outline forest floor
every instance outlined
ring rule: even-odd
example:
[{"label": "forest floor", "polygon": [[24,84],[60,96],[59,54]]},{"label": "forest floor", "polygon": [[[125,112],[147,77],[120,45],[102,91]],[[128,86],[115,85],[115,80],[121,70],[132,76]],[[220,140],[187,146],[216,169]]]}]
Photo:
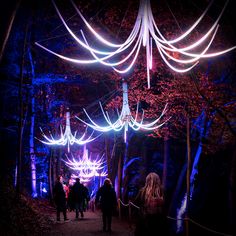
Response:
[{"label": "forest floor", "polygon": [[134,236],[134,226],[129,224],[127,221],[121,220],[116,215],[112,219],[112,232],[110,233],[102,231],[102,218],[100,210],[95,212],[89,210],[84,214],[84,218],[75,219],[75,212],[67,212],[67,217],[69,220],[68,222],[64,222],[61,212],[61,221],[57,222],[56,219],[56,211],[54,215],[51,215],[53,221],[50,232],[48,232],[48,236],[73,236],[75,235],[90,236],[94,235],[99,236],[111,235],[118,236]]}]

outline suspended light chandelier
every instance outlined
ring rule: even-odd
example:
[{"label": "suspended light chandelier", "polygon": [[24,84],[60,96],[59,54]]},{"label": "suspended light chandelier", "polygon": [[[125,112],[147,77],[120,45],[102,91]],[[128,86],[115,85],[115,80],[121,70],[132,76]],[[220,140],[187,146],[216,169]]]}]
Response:
[{"label": "suspended light chandelier", "polygon": [[[146,49],[147,79],[149,89],[150,87],[150,71],[152,68],[152,62],[153,40],[162,58],[169,68],[179,73],[183,73],[189,71],[196,66],[201,58],[208,58],[218,56],[228,52],[236,48],[236,46],[220,51],[208,53],[207,52],[213,42],[219,26],[218,23],[226,7],[228,2],[227,0],[222,10],[212,26],[205,33],[202,37],[186,46],[182,47],[175,44],[178,43],[182,43],[186,44],[184,41],[197,26],[206,14],[213,2],[212,0],[210,3],[202,14],[192,26],[179,37],[170,40],[166,39],[160,31],[154,19],[151,8],[150,0],[140,0],[140,4],[138,14],[133,29],[125,41],[121,45],[107,40],[95,31],[94,29],[84,17],[73,1],[70,1],[90,32],[102,45],[107,47],[107,50],[100,50],[90,45],[89,41],[82,30],[80,30],[80,37],[76,36],[70,28],[64,19],[54,1],[52,1],[58,14],[62,22],[69,33],[80,46],[90,52],[92,59],[80,59],[64,56],[44,46],[38,42],[35,44],[52,54],[60,58],[74,63],[85,64],[97,63],[98,62],[106,66],[112,67],[118,73],[123,74],[129,71],[133,66],[139,53],[142,44]],[[121,59],[116,59],[123,54],[127,50],[126,56]],[[200,46],[204,47],[196,52],[196,49]],[[172,55],[176,53],[178,54],[178,58]],[[126,66],[122,66],[123,62]]]},{"label": "suspended light chandelier", "polygon": [[164,125],[170,118],[166,119],[163,123],[157,124],[166,112],[167,110],[167,103],[165,106],[160,116],[155,120],[147,124],[144,124],[144,110],[142,113],[141,117],[140,122],[137,121],[138,117],[139,103],[137,105],[136,113],[135,117],[132,116],[129,105],[128,100],[128,89],[127,84],[124,80],[122,84],[123,92],[123,101],[121,113],[120,114],[117,110],[118,118],[113,124],[108,114],[108,112],[105,112],[101,103],[102,102],[99,102],[102,113],[105,119],[108,124],[107,126],[101,126],[94,122],[89,115],[85,109],[83,109],[86,115],[90,121],[92,123],[89,123],[83,120],[76,116],[79,120],[88,126],[97,131],[103,132],[107,132],[111,130],[118,131],[119,131],[124,128],[124,139],[126,143],[128,127],[130,127],[134,130],[137,131],[141,129],[146,130],[152,130],[157,129]]},{"label": "suspended light chandelier", "polygon": [[73,158],[70,158],[66,155],[67,160],[63,160],[68,167],[72,170],[76,172],[70,176],[74,179],[79,177],[81,182],[88,182],[90,181],[92,177],[103,177],[107,176],[105,161],[103,160],[103,156],[99,157],[99,156],[94,160],[93,161],[90,155],[90,159],[88,155],[88,150],[84,144],[84,146],[82,158],[75,158],[72,153],[71,156]]},{"label": "suspended light chandelier", "polygon": [[50,138],[47,137],[43,131],[41,127],[40,128],[40,129],[45,140],[42,140],[37,138],[39,141],[47,145],[58,145],[63,146],[68,145],[68,152],[70,152],[70,145],[73,145],[74,143],[79,145],[83,145],[96,139],[98,136],[94,138],[92,138],[93,132],[91,134],[88,138],[85,138],[87,132],[85,131],[82,136],[79,139],[75,136],[77,136],[77,132],[76,130],[74,134],[72,134],[70,124],[70,112],[66,112],[66,127],[64,133],[62,128],[60,125],[60,132],[61,130],[60,138],[56,139],[53,136],[49,130]]}]

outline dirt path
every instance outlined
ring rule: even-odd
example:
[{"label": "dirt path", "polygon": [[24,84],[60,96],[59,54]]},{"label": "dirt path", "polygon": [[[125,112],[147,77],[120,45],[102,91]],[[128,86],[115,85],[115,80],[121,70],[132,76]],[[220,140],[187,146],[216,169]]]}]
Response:
[{"label": "dirt path", "polygon": [[104,232],[102,230],[101,212],[97,212],[87,211],[83,219],[75,219],[75,212],[69,212],[68,211],[67,216],[69,220],[68,222],[64,222],[64,219],[59,222],[54,221],[51,232],[50,231],[49,236],[79,236],[77,235],[84,236],[90,236],[94,235],[99,236],[111,235],[118,236],[133,236],[133,227],[129,226],[128,222],[121,221],[118,217],[113,217],[112,222],[112,233]]}]

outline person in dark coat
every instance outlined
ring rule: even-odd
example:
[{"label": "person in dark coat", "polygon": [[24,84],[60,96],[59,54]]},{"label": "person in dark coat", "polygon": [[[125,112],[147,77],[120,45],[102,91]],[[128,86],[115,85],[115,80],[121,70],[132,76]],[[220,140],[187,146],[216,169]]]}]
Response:
[{"label": "person in dark coat", "polygon": [[84,192],[84,186],[80,183],[80,179],[78,178],[76,178],[76,182],[75,183],[72,187],[72,198],[73,200],[76,213],[76,219],[78,219],[80,213],[82,219],[84,216],[84,212],[83,214],[84,208],[83,210],[84,206],[85,195]]},{"label": "person in dark coat", "polygon": [[96,194],[95,203],[96,206],[100,205],[101,211],[102,211],[103,231],[111,232],[112,214],[114,210],[117,206],[117,200],[116,193],[113,187],[109,178],[106,178],[102,187],[100,187]]},{"label": "person in dark coat", "polygon": [[62,176],[58,176],[53,192],[55,204],[56,204],[57,216],[57,221],[60,221],[60,212],[63,212],[64,220],[64,221],[68,221],[66,213],[66,197],[65,192],[63,186],[63,178]]}]

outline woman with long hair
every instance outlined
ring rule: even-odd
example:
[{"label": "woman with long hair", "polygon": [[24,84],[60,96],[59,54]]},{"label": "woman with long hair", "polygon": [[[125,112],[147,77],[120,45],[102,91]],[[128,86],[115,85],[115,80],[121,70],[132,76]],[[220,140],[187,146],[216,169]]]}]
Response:
[{"label": "woman with long hair", "polygon": [[164,199],[162,187],[160,178],[158,174],[152,172],[147,175],[145,185],[143,188],[141,188],[134,202],[140,207],[139,215],[136,226],[135,236],[148,235],[158,235],[158,234],[162,235],[163,231],[164,222],[163,209]]}]

